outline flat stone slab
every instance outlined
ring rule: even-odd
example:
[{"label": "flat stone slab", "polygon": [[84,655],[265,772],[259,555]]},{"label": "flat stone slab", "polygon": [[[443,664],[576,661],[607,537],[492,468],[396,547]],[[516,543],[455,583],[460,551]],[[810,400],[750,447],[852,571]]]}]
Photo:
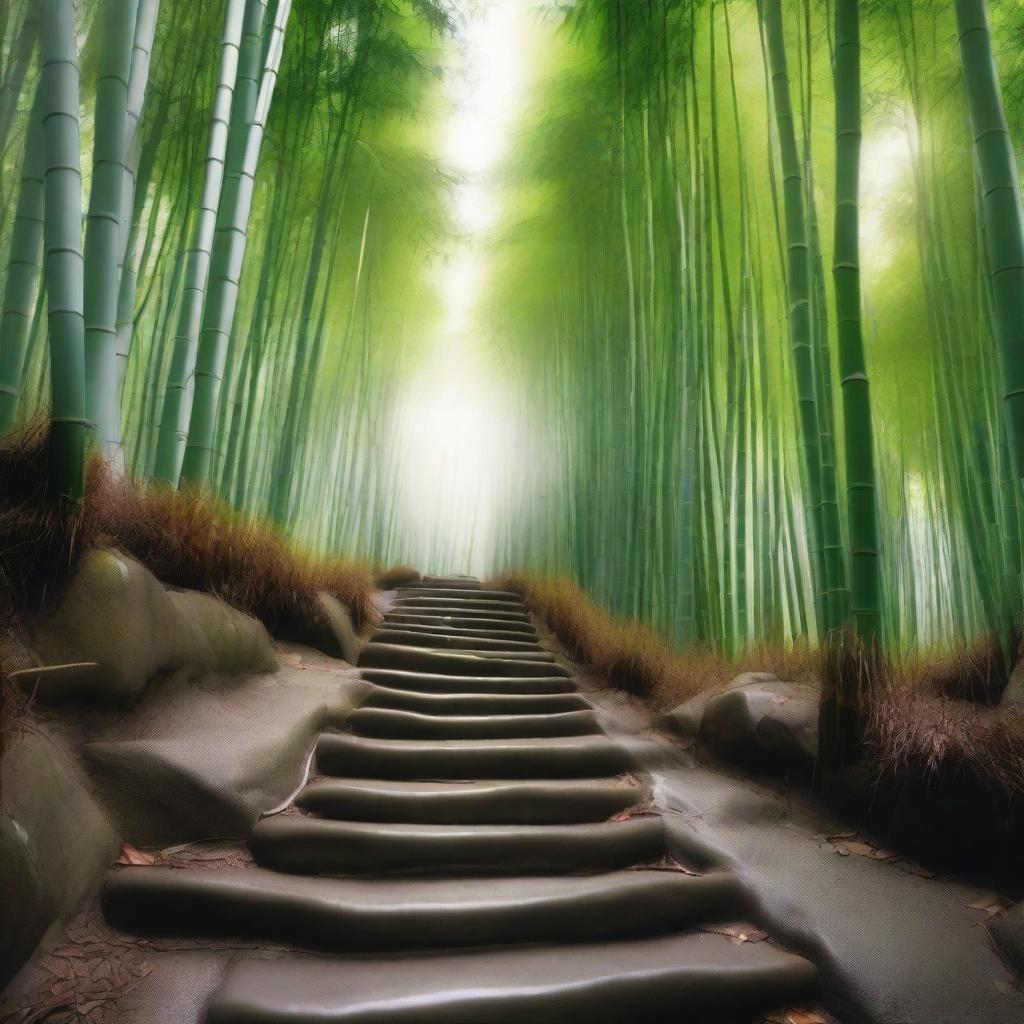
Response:
[{"label": "flat stone slab", "polygon": [[541,941],[595,941],[656,935],[697,922],[727,920],[744,912],[742,887],[727,874],[714,874],[696,878],[664,872],[624,871],[588,876],[490,879],[484,889],[477,879],[358,880],[309,878],[259,869],[188,869],[139,867],[116,872],[103,888],[102,903],[107,920],[119,928],[148,936],[186,936],[236,938],[287,944],[303,949],[331,952],[379,952]]},{"label": "flat stone slab", "polygon": [[563,676],[568,678],[570,674],[567,669],[553,663],[553,656],[546,652],[531,653],[514,658],[482,654],[474,655],[444,652],[431,649],[371,642],[362,650],[359,667],[384,668],[433,674],[477,676],[541,676],[546,677]]},{"label": "flat stone slab", "polygon": [[494,714],[499,715],[525,714],[529,715],[557,713],[590,709],[588,702],[580,695],[573,693],[418,693],[376,685],[363,702],[362,707],[385,708],[409,711],[436,716]]},{"label": "flat stone slab", "polygon": [[623,747],[604,737],[572,737],[568,738],[448,741],[378,740],[340,734],[323,734],[317,743],[316,756],[319,769],[326,774],[386,779],[459,779],[595,778],[616,776],[635,767],[635,760]]},{"label": "flat stone slab", "polygon": [[377,631],[373,637],[373,643],[390,643],[431,648],[470,651],[537,651],[542,650],[537,643],[528,639],[512,639],[482,635],[461,635],[450,633],[421,632],[413,629],[395,628],[385,628]]},{"label": "flat stone slab", "polygon": [[395,608],[409,609],[442,608],[452,611],[469,610],[502,613],[527,614],[525,606],[521,600],[506,601],[481,599],[475,593],[472,597],[454,596],[423,596],[399,597],[394,603]]},{"label": "flat stone slab", "polygon": [[653,814],[620,822],[565,825],[506,825],[470,826],[404,824],[373,824],[293,816],[268,817],[258,822],[249,837],[249,847],[258,863],[276,870],[304,874],[458,871],[462,870],[511,874],[605,870],[655,861],[665,852],[661,819]]},{"label": "flat stone slab", "polygon": [[[397,599],[412,597],[452,597],[461,600],[466,598],[465,589],[438,586],[432,587],[415,586],[417,587],[403,587],[396,590]],[[522,598],[513,592],[496,590],[474,589],[472,595],[473,599],[517,604],[523,606]]]},{"label": "flat stone slab", "polygon": [[576,686],[569,677],[554,674],[524,677],[479,675],[447,675],[443,673],[415,671],[409,670],[362,667],[359,674],[363,680],[391,688],[420,693],[448,695],[461,694],[501,694],[514,695],[567,694],[576,692]]},{"label": "flat stone slab", "polygon": [[235,964],[209,1007],[207,1024],[434,1024],[477,1021],[492,1024],[534,1024],[578,1022],[609,1024],[696,1021],[699,1013],[713,1009],[717,1020],[741,1024],[763,1011],[811,999],[816,989],[816,973],[811,963],[763,943],[736,945],[720,934],[692,934],[626,942],[602,943],[406,958],[397,972],[393,960],[360,958],[329,962],[306,959],[271,961],[252,958]]},{"label": "flat stone slab", "polygon": [[355,779],[322,779],[308,785],[296,797],[296,806],[321,816],[353,821],[408,822],[443,824],[515,824],[572,823],[602,821],[644,801],[649,795],[648,787],[581,780],[536,781],[528,783],[493,781],[462,783],[434,783]]},{"label": "flat stone slab", "polygon": [[510,637],[518,637],[522,636],[537,637],[536,631],[530,623],[512,619],[507,620],[482,618],[476,619],[447,615],[443,616],[397,612],[389,612],[384,617],[384,622],[407,628],[412,628],[428,631],[450,631],[468,635],[478,634],[485,635],[506,635]]},{"label": "flat stone slab", "polygon": [[381,738],[412,739],[481,739],[528,738],[598,734],[602,731],[593,711],[572,711],[552,714],[524,715],[449,716],[440,718],[432,714],[421,714],[405,711],[361,707],[349,714],[346,724],[351,731],[362,736]]}]

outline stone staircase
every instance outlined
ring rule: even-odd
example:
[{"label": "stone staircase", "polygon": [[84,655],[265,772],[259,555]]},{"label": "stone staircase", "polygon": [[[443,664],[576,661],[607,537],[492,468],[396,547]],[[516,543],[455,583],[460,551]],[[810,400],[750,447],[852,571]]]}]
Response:
[{"label": "stone staircase", "polygon": [[744,887],[729,873],[696,874],[668,859],[661,819],[629,751],[604,733],[597,715],[554,655],[542,648],[523,604],[514,594],[486,590],[467,578],[430,578],[399,592],[382,628],[364,649],[359,669],[373,689],[340,733],[324,733],[316,744],[316,776],[285,813],[260,820],[248,841],[257,866],[241,869],[135,867],[112,874],[103,892],[103,912],[113,926],[147,936],[233,937],[286,949],[236,958],[207,1010],[209,1024],[302,1024],[392,1022],[688,1021],[740,1024],[776,1007],[807,1001],[816,991],[813,965],[766,942],[746,943],[704,927],[745,918]]}]

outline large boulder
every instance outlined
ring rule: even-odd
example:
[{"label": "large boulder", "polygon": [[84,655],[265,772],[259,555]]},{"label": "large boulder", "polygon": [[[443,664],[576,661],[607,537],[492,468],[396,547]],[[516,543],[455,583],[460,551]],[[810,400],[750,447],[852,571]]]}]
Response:
[{"label": "large boulder", "polygon": [[48,931],[60,929],[78,909],[83,899],[94,889],[98,876],[116,855],[120,841],[106,813],[88,787],[72,751],[64,740],[38,723],[11,741],[0,764],[0,989]]},{"label": "large boulder", "polygon": [[42,665],[80,664],[77,669],[39,675],[23,674],[24,682],[44,701],[85,698],[106,704],[127,706],[135,703],[155,675],[183,670],[189,675],[229,675],[271,672],[279,667],[270,637],[261,623],[208,594],[166,589],[144,566],[114,550],[95,550],[88,553],[56,605],[37,622],[30,637],[32,646]]},{"label": "large boulder", "polygon": [[[656,726],[666,732],[687,740],[695,739],[700,735],[704,714],[709,703],[721,693],[718,689],[700,693],[660,716],[656,722]],[[774,673],[746,672],[735,677],[726,689],[737,689],[756,683],[765,683],[778,681]]]},{"label": "large boulder", "polygon": [[660,716],[655,723],[657,728],[685,740],[693,740],[699,736],[705,710],[710,700],[718,693],[702,693],[693,697]]},{"label": "large boulder", "polygon": [[817,752],[819,691],[808,685],[761,677],[734,682],[725,692],[714,695],[706,704],[700,727],[700,738],[717,756],[771,772],[812,769]]}]

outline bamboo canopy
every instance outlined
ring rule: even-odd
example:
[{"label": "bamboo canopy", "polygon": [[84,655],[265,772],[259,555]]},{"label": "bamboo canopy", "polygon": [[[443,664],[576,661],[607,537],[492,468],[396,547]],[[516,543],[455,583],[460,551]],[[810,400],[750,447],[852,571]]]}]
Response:
[{"label": "bamboo canopy", "polygon": [[1011,661],[1021,616],[1021,493],[1024,450],[1024,226],[1018,169],[1024,147],[1024,10],[1016,0],[577,0],[573,4],[419,0],[11,0],[0,20],[0,433],[45,412],[51,419],[53,493],[79,501],[90,450],[145,487],[202,487],[312,551],[484,574],[512,568],[571,576],[607,608],[650,625],[683,647],[709,646],[732,655],[760,645],[831,644],[847,636],[885,653],[950,647],[994,631]]}]

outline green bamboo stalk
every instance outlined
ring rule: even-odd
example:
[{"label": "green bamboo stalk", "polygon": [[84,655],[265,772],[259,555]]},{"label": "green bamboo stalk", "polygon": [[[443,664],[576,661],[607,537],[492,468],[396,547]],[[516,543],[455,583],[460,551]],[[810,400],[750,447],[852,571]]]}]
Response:
[{"label": "green bamboo stalk", "polygon": [[1005,115],[1002,91],[994,59],[985,0],[955,0],[961,55],[980,184],[1003,379],[1003,397],[1009,437],[1019,480],[1024,476],[1024,215],[1016,159]]},{"label": "green bamboo stalk", "polygon": [[10,132],[14,122],[22,89],[40,33],[41,0],[28,0],[22,24],[11,49],[10,65],[0,88],[0,159],[6,151]]},{"label": "green bamboo stalk", "polygon": [[822,547],[823,535],[821,516],[821,457],[819,442],[816,385],[812,354],[812,338],[810,308],[810,275],[805,198],[791,105],[781,5],[780,0],[760,0],[771,73],[773,103],[781,157],[787,249],[787,285],[789,300],[789,326],[800,428],[800,443],[803,456],[805,501],[818,607],[817,616],[820,627],[827,631],[831,626],[822,596],[826,581]]},{"label": "green bamboo stalk", "polygon": [[880,561],[872,412],[861,324],[859,229],[859,177],[861,133],[859,0],[835,0],[836,182],[834,261],[833,265],[838,349],[843,405],[850,560],[851,610],[855,634],[870,648],[879,642],[881,631]]},{"label": "green bamboo stalk", "polygon": [[119,454],[120,416],[115,349],[119,268],[122,253],[121,224],[123,194],[126,175],[126,146],[128,91],[138,0],[105,0],[101,65],[97,84],[92,183],[85,235],[84,294],[86,378],[86,409],[88,418],[95,424],[95,438],[105,458],[112,461]]},{"label": "green bamboo stalk", "polygon": [[228,0],[220,46],[220,60],[216,90],[211,113],[202,198],[186,260],[185,284],[180,306],[159,429],[154,477],[176,487],[178,481],[186,437],[189,410],[185,393],[191,385],[205,297],[207,290],[218,211],[220,205],[230,119],[238,69],[240,43],[247,0]]},{"label": "green bamboo stalk", "polygon": [[45,148],[41,111],[44,93],[37,89],[28,127],[28,136],[23,159],[20,194],[11,237],[2,311],[0,315],[0,436],[6,435],[15,425],[17,416],[30,331],[32,325],[41,268],[41,248],[43,232]]},{"label": "green bamboo stalk", "polygon": [[76,504],[84,493],[84,463],[86,436],[83,276],[79,109],[79,76],[73,0],[42,0],[40,89],[42,93],[42,118],[45,146],[44,197],[44,264],[48,306],[51,388],[50,483],[57,495]]},{"label": "green bamboo stalk", "polygon": [[210,473],[224,364],[236,310],[257,166],[283,49],[284,35],[291,8],[291,0],[279,0],[272,27],[255,115],[246,140],[244,160],[239,176],[226,179],[224,196],[218,216],[218,233],[224,241],[222,258],[211,266],[210,292],[203,318],[203,325],[196,365],[196,385],[181,478],[194,485],[205,485]]},{"label": "green bamboo stalk", "polygon": [[[139,0],[126,99],[125,154],[124,182],[122,187],[121,242],[118,266],[118,290],[115,327],[115,363],[113,404],[120,411],[125,377],[134,334],[135,303],[138,275],[135,263],[138,228],[145,202],[145,193],[151,168],[141,168],[143,152],[138,131],[150,75],[150,66],[160,0]],[[117,434],[110,437],[110,444],[116,448],[116,461],[123,464],[120,415],[112,418],[111,426],[117,428]],[[166,105],[161,103],[154,129],[155,140],[149,151],[154,158],[166,115]],[[142,186],[138,198],[135,192],[138,185]]]}]

